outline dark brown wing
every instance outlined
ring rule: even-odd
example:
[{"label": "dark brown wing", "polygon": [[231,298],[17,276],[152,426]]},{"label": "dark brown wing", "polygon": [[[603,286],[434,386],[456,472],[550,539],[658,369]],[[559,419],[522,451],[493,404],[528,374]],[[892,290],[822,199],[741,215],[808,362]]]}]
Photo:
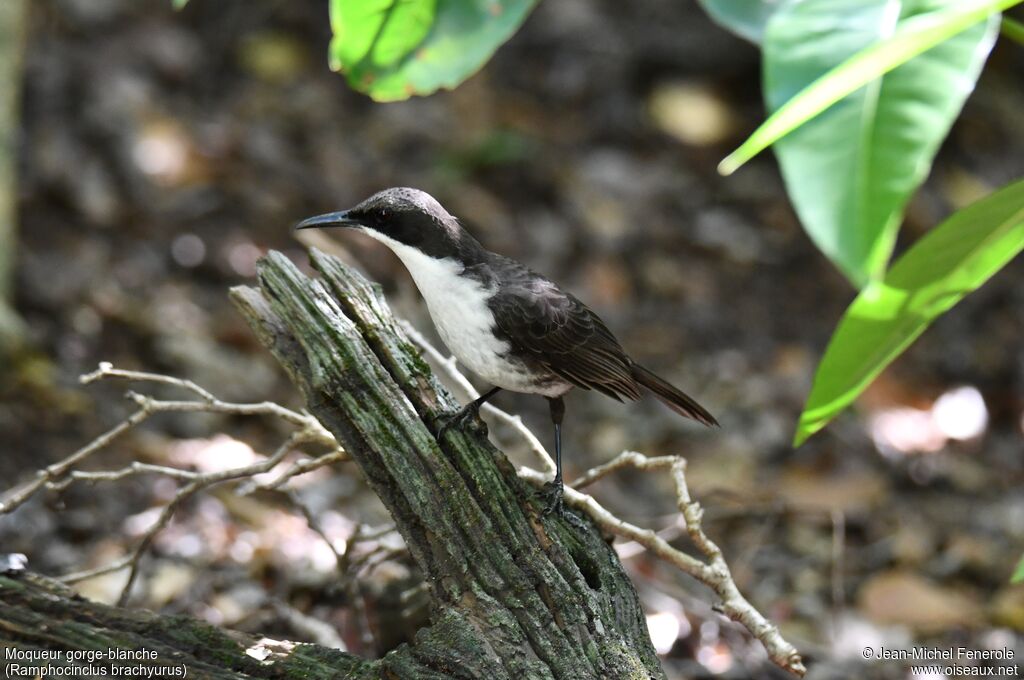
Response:
[{"label": "dark brown wing", "polygon": [[501,258],[502,288],[488,303],[495,317],[498,334],[513,346],[514,350],[529,357],[548,370],[577,387],[597,390],[616,399],[640,399],[640,389],[632,374],[632,362],[600,318],[575,297],[561,290],[553,283],[514,261]]}]

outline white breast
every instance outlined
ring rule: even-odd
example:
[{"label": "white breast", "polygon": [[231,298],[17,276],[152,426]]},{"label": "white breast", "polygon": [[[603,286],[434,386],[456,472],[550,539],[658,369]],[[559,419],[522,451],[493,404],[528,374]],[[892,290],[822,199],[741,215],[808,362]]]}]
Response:
[{"label": "white breast", "polygon": [[495,293],[475,279],[461,276],[462,265],[452,258],[438,259],[378,233],[366,232],[371,236],[389,246],[404,263],[425,300],[432,319],[442,340],[459,361],[486,382],[511,391],[557,395],[563,393],[569,386],[540,385],[523,364],[508,358],[509,344],[494,336],[495,318],[486,301]]},{"label": "white breast", "polygon": [[522,369],[504,358],[509,349],[508,344],[496,338],[493,332],[496,321],[486,302],[493,293],[476,280],[460,276],[462,266],[453,259],[435,259],[416,249],[382,235],[370,234],[388,245],[405,264],[426,302],[432,319],[442,340],[461,363],[483,379],[497,386],[514,389],[527,378]]}]

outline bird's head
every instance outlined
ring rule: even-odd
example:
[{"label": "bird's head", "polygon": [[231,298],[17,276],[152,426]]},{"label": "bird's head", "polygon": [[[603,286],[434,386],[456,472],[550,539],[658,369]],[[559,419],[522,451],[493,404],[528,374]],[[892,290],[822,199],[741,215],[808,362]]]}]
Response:
[{"label": "bird's head", "polygon": [[463,233],[458,221],[444,209],[438,201],[425,192],[412,188],[390,188],[377,193],[350,209],[311,217],[297,224],[295,229],[334,227],[344,227],[357,229],[394,248],[396,243],[417,248],[437,257],[442,256],[459,242]]}]

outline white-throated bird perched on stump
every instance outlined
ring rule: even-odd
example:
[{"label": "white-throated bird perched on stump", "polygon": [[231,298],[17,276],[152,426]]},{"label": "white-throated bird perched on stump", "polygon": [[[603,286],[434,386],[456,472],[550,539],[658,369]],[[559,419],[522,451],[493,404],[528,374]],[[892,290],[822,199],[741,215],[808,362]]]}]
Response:
[{"label": "white-throated bird perched on stump", "polygon": [[375,194],[352,209],[313,217],[300,222],[296,228],[348,227],[358,230],[387,245],[404,263],[424,298],[440,337],[459,361],[493,387],[446,421],[437,434],[439,440],[448,427],[478,413],[481,405],[501,389],[547,397],[555,433],[556,475],[549,488],[548,512],[562,507],[561,425],[564,413],[563,396],[574,387],[596,390],[618,400],[638,400],[644,387],[676,413],[708,425],[718,425],[713,416],[688,395],[633,361],[598,316],[575,297],[519,262],[486,250],[431,195],[413,188],[391,188]]}]

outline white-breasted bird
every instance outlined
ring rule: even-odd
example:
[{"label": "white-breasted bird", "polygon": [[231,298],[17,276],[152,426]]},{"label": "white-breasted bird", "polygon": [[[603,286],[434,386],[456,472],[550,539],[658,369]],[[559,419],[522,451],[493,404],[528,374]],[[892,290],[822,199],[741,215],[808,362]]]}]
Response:
[{"label": "white-breasted bird", "polygon": [[431,195],[413,188],[391,188],[377,193],[349,210],[324,214],[301,221],[295,228],[347,227],[356,229],[387,245],[403,262],[421,293],[440,337],[455,357],[473,373],[494,386],[446,422],[438,432],[439,440],[450,425],[477,414],[481,405],[500,390],[542,395],[548,400],[555,431],[556,474],[550,489],[547,512],[562,507],[561,425],[564,413],[563,396],[574,387],[596,390],[618,400],[641,398],[643,387],[677,413],[707,425],[718,425],[714,417],[691,397],[632,360],[599,317],[575,297],[517,261],[486,250]]}]

